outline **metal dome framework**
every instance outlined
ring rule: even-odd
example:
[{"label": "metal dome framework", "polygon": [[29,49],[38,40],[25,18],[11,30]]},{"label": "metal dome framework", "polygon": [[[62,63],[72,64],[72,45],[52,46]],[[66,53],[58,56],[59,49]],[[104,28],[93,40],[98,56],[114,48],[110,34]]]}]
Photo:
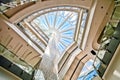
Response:
[{"label": "metal dome framework", "polygon": [[[68,55],[65,57],[71,57],[66,53],[70,47],[74,46],[76,48],[74,49],[80,51],[84,48],[82,47],[81,47],[83,43],[82,44],[85,35],[86,29],[86,25],[88,13],[88,10],[83,8],[70,6],[58,6],[56,7],[52,7],[43,9],[32,14],[25,18],[20,22],[19,21],[19,26],[21,26],[22,32],[24,32],[29,38],[34,43],[42,50],[43,54],[43,55],[40,68],[46,76],[44,77],[49,80],[54,78],[55,79],[56,79],[55,76],[49,76],[51,73],[51,75],[55,73],[56,77],[60,71],[61,71],[63,63],[62,58],[66,56],[64,55]],[[74,56],[78,54],[79,53],[75,54],[71,52],[70,55],[74,55]],[[52,63],[52,67],[51,65]],[[54,71],[51,71],[52,70]]]},{"label": "metal dome framework", "polygon": [[[56,45],[60,53],[61,54],[65,52],[67,47],[69,47],[73,42],[77,42],[78,44],[78,46],[80,46],[82,41],[82,37],[84,33],[85,25],[85,24],[87,20],[87,16],[88,14],[87,9],[79,8],[80,7],[63,6],[59,6],[57,7],[53,7],[45,9],[39,11],[34,13],[28,17],[24,19],[24,20],[20,23],[25,22],[31,26],[44,40],[44,41],[48,42],[51,37],[52,33],[53,34],[55,35],[55,39],[54,39],[56,43]],[[27,35],[29,36],[33,36],[28,32],[30,32],[28,27],[27,29],[26,27]],[[40,41],[36,40],[35,40],[33,39],[34,43],[35,41],[37,45]],[[25,28],[24,25],[23,28]],[[40,44],[39,46],[41,46]]]}]

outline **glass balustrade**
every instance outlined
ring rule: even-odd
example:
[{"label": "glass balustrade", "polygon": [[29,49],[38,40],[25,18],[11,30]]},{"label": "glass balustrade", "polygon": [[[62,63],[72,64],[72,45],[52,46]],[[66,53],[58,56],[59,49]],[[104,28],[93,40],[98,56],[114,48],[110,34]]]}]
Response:
[{"label": "glass balustrade", "polygon": [[34,69],[34,68],[29,65],[24,61],[22,60],[10,51],[8,49],[7,51],[7,47],[6,49],[3,45],[0,44],[0,55],[2,55],[3,56],[14,64],[16,65],[26,72],[31,75],[33,73]]},{"label": "glass balustrade", "polygon": [[5,12],[9,9],[11,9],[17,6],[27,3],[34,1],[39,1],[37,0],[0,0],[0,11],[1,13]]},{"label": "glass balustrade", "polygon": [[120,42],[120,40],[118,36],[120,35],[120,31],[118,30],[120,26],[119,25],[120,23],[118,23],[117,27],[113,27],[110,23],[108,24],[107,24],[104,30],[103,35],[101,39],[100,45],[101,45],[98,52],[97,53],[96,57],[94,61],[94,66],[100,77],[102,77],[104,74],[107,68],[108,67],[111,60],[114,55],[117,48]]}]

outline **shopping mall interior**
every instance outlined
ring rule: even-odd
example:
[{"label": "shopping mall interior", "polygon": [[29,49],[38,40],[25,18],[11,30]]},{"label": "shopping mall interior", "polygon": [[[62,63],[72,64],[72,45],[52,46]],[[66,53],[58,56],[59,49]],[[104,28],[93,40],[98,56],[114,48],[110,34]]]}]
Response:
[{"label": "shopping mall interior", "polygon": [[120,80],[120,40],[120,0],[0,0],[0,80]]}]

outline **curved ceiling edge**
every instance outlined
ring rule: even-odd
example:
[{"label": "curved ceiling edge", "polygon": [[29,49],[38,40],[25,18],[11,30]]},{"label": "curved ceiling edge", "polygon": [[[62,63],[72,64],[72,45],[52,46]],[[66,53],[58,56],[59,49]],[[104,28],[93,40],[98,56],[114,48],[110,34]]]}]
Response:
[{"label": "curved ceiling edge", "polygon": [[78,0],[80,1],[76,0],[62,0],[64,1],[58,0],[51,0],[51,1],[37,2],[37,3],[26,8],[20,11],[10,18],[9,21],[13,23],[18,23],[19,22],[26,17],[37,11],[48,8],[52,7],[61,6],[73,6],[80,7],[88,9],[90,9],[90,8],[92,4],[93,0]]}]

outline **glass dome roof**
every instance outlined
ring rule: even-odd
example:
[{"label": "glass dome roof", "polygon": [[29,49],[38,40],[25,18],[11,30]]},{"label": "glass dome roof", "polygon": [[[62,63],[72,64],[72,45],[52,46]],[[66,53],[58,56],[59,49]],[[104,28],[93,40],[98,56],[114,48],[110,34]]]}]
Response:
[{"label": "glass dome roof", "polygon": [[[58,50],[60,54],[65,52],[66,50],[72,43],[77,42],[78,45],[81,50],[81,46],[82,40],[84,36],[85,29],[87,17],[88,14],[87,9],[79,8],[80,7],[66,6],[57,6],[59,7],[54,7],[43,9],[34,13],[27,17],[23,20],[20,23],[20,27],[21,25],[23,29],[22,29],[31,39],[34,42],[45,51],[45,49],[44,44],[47,48],[49,42],[51,38],[55,38],[52,40],[54,40],[56,49]],[[35,39],[32,37],[30,36],[36,36]],[[33,34],[30,34],[31,33]],[[42,44],[44,45],[41,45]]]},{"label": "glass dome roof", "polygon": [[[71,47],[73,42],[78,43],[74,45],[76,46],[80,46],[82,42],[82,40],[84,36],[87,17],[88,11],[87,13],[87,9],[80,8],[71,6],[72,7],[65,6],[61,7],[55,7],[51,8],[43,9],[34,13],[33,13],[20,22],[20,27],[27,36],[30,37],[31,40],[39,47],[44,50],[43,52],[41,64],[40,69],[48,76],[55,73],[55,74],[58,73],[60,61],[69,47]],[[50,80],[54,77],[53,76],[49,77],[46,78],[49,78],[51,78],[47,80]],[[80,48],[80,49],[82,48],[78,47],[76,48]],[[50,71],[52,72],[49,72]]]},{"label": "glass dome roof", "polygon": [[47,13],[44,14],[39,16],[40,17],[38,17],[34,19],[33,20],[32,22],[38,26],[48,37],[48,38],[52,38],[50,37],[54,36],[54,39],[56,43],[56,45],[60,53],[62,53],[74,40],[74,35],[77,23],[78,13],[73,11],[69,11],[61,10],[62,11],[58,10],[60,11],[54,11]]}]

